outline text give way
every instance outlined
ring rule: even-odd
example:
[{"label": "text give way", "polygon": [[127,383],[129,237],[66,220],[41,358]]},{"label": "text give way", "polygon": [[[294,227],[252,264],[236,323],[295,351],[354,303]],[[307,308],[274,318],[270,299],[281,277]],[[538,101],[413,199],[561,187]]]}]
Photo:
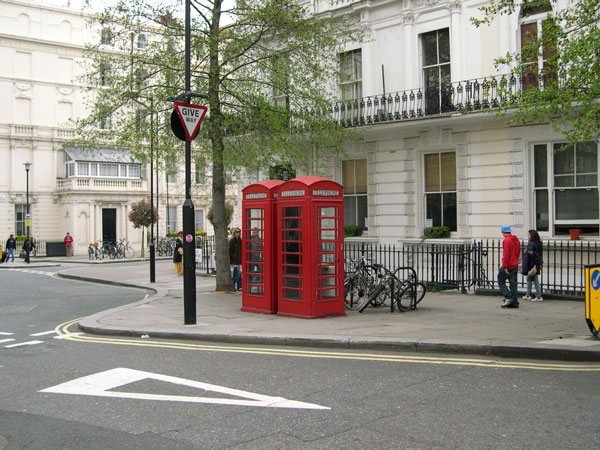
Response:
[{"label": "text give way", "polygon": [[[279,408],[314,409],[331,409],[320,405],[290,400],[280,397],[269,396],[186,379],[125,368],[116,368],[76,379],[39,391],[45,393],[51,393],[108,397],[163,401],[217,404],[236,406],[245,406]],[[150,394],[113,391],[111,390],[135,382],[141,381],[146,379],[157,380],[237,397],[242,399],[219,398]]]}]

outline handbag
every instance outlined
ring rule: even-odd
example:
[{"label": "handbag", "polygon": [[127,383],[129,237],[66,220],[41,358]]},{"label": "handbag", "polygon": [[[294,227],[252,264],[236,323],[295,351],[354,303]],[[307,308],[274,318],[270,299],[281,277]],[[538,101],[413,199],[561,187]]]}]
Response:
[{"label": "handbag", "polygon": [[527,274],[530,278],[534,277],[537,273],[537,268],[535,264],[528,272]]},{"label": "handbag", "polygon": [[181,247],[178,248],[178,253],[181,255],[183,255],[183,248]]}]

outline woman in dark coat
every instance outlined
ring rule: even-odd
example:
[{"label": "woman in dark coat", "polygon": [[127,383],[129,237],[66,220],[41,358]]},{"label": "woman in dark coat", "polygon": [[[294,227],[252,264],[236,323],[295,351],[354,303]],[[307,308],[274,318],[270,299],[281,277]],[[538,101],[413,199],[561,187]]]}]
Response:
[{"label": "woman in dark coat", "polygon": [[241,232],[240,228],[235,228],[233,232],[233,236],[230,240],[229,245],[229,250],[230,264],[233,268],[233,272],[232,279],[234,286],[237,291],[241,291],[242,287],[242,277],[241,273],[242,255],[242,247]]},{"label": "woman in dark coat", "polygon": [[175,268],[176,274],[183,275],[183,243],[182,241],[183,233],[179,232],[177,238],[175,242],[175,247],[173,255],[173,261]]}]

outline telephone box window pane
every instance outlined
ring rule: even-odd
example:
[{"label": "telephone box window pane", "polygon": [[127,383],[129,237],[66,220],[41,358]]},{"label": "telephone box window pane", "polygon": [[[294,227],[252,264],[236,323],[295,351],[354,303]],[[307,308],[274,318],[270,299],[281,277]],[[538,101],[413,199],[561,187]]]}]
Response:
[{"label": "telephone box window pane", "polygon": [[320,208],[320,216],[323,217],[337,217],[336,208],[334,207],[323,207],[325,208]]},{"label": "telephone box window pane", "polygon": [[260,296],[264,296],[264,292],[262,286],[251,286],[253,285],[249,286],[249,294]]},{"label": "telephone box window pane", "polygon": [[300,207],[285,207],[283,212],[283,216],[286,217],[300,217],[300,213],[301,209]]},{"label": "telephone box window pane", "polygon": [[320,236],[321,240],[335,240],[336,238],[336,230],[321,230],[320,232]]},{"label": "telephone box window pane", "polygon": [[321,251],[324,252],[334,252],[336,246],[334,242],[322,242],[321,245]]},{"label": "telephone box window pane", "polygon": [[[300,254],[296,253],[288,253],[284,255],[284,263],[287,265],[299,265],[300,263]],[[295,269],[297,270],[297,266]]]},{"label": "telephone box window pane", "polygon": [[335,228],[336,226],[336,219],[320,219],[320,227],[318,228]]},{"label": "telephone box window pane", "polygon": [[337,296],[337,289],[333,288],[335,289],[326,289],[322,290],[319,292],[320,296],[319,300],[328,300],[335,299]]},{"label": "telephone box window pane", "polygon": [[252,209],[248,209],[247,212],[249,218],[262,218],[264,217],[264,213],[263,208],[250,208]]},{"label": "telephone box window pane", "polygon": [[321,257],[321,263],[328,264],[335,264],[336,262],[336,254],[322,254]]},{"label": "telephone box window pane", "polygon": [[[262,241],[254,241],[246,242],[246,247],[248,251],[249,251],[251,256],[249,258],[250,261],[261,261],[262,259],[261,253],[256,253],[258,252],[262,252],[264,249],[264,245]],[[253,257],[259,257],[259,259],[253,259]]]},{"label": "telephone box window pane", "polygon": [[247,221],[247,225],[248,224],[250,229],[252,230],[257,229],[255,230],[259,230],[263,228],[263,220],[259,219],[254,219]]},{"label": "telephone box window pane", "polygon": [[284,286],[287,288],[302,288],[302,279],[300,278],[290,277],[286,277],[284,281]]},{"label": "telephone box window pane", "polygon": [[300,291],[293,289],[283,289],[283,294],[285,299],[288,300],[300,300]]},{"label": "telephone box window pane", "polygon": [[[284,231],[284,236],[283,238],[286,243],[287,246],[291,246],[285,251],[298,251],[298,246],[299,244],[295,241],[300,241],[301,239],[301,232],[294,230],[287,230],[289,231]],[[294,248],[295,245],[295,250]]]}]

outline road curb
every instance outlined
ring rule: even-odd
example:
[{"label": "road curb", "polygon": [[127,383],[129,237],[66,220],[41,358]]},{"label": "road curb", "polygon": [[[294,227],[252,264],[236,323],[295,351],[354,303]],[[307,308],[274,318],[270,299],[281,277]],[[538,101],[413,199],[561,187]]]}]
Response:
[{"label": "road curb", "polygon": [[147,335],[151,338],[204,341],[209,342],[220,342],[228,344],[261,345],[273,345],[295,347],[311,347],[359,350],[400,351],[404,352],[430,354],[436,353],[472,355],[492,357],[527,359],[536,359],[577,362],[600,362],[600,352],[592,350],[578,349],[541,344],[528,345],[520,343],[502,343],[469,341],[455,342],[423,342],[407,339],[383,338],[364,336],[356,336],[343,338],[327,335],[256,334],[236,331],[226,332],[204,331],[193,331],[189,332],[160,330],[140,329],[112,326],[102,326],[91,316],[79,322],[79,328],[84,332],[101,335],[110,335],[139,338],[143,335]]}]

